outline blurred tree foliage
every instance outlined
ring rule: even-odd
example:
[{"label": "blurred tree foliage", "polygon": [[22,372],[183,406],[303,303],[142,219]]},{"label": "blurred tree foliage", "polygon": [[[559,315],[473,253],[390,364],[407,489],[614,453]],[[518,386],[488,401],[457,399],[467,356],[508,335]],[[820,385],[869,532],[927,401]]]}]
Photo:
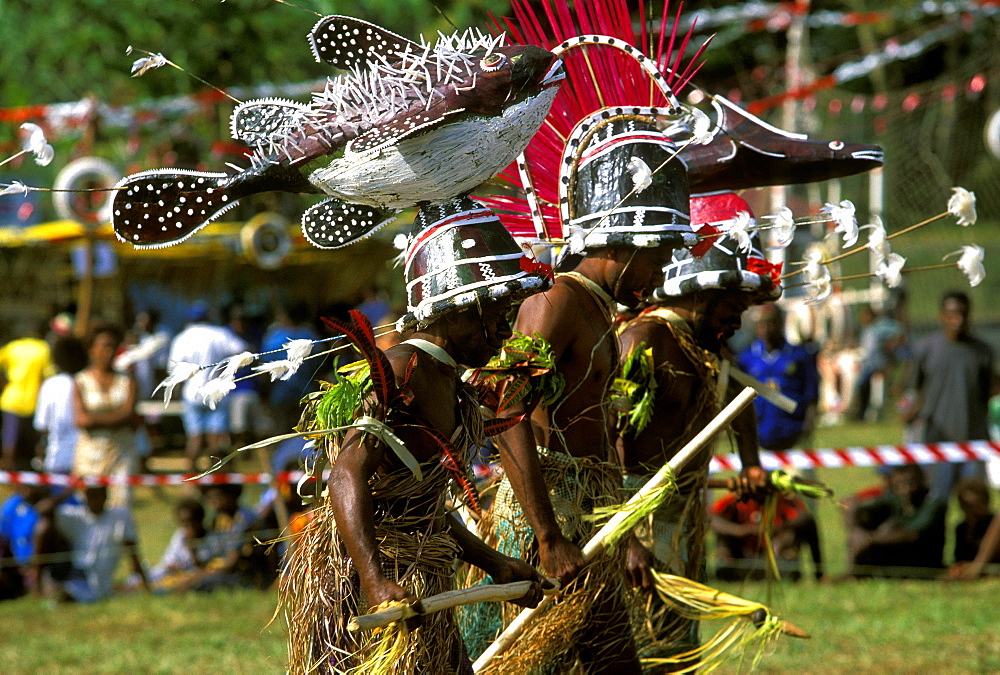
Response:
[{"label": "blurred tree foliage", "polygon": [[200,90],[204,85],[173,69],[164,68],[133,80],[129,72],[136,55],[125,55],[127,45],[162,54],[192,73],[220,87],[271,82],[293,82],[327,76],[330,67],[315,62],[305,39],[318,14],[347,14],[368,20],[415,39],[421,32],[431,38],[437,30],[452,32],[444,15],[459,26],[486,26],[486,11],[504,12],[504,0],[406,0],[349,2],[342,0],[299,0],[300,9],[274,0],[83,0],[0,0],[0,88],[0,100],[5,107],[78,100],[91,93],[102,101],[118,103],[136,99],[174,95]]}]

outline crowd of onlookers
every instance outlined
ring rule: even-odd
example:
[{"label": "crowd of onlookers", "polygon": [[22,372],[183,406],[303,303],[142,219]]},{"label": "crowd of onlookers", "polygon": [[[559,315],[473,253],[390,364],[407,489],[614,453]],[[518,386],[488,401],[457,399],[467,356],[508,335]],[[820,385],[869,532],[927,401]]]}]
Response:
[{"label": "crowd of onlookers", "polygon": [[[887,412],[889,398],[898,398],[898,412],[905,427],[905,441],[924,443],[957,442],[989,439],[1000,427],[991,417],[991,396],[1000,392],[993,366],[994,350],[973,333],[970,322],[971,302],[963,292],[946,292],[939,304],[940,330],[911,343],[901,301],[891,309],[862,309],[852,368],[830,365],[839,358],[828,345],[788,344],[780,311],[772,305],[758,309],[754,318],[756,338],[736,360],[745,371],[794,399],[797,409],[788,413],[761,399],[756,400],[760,446],[771,451],[808,446],[824,386],[839,391],[837,412],[857,421],[881,419]],[[940,576],[948,557],[945,550],[948,504],[955,497],[963,517],[955,530],[950,577],[975,577],[992,562],[1000,562],[1000,520],[991,512],[985,461],[966,461],[878,468],[879,483],[843,499],[850,576]],[[810,549],[817,574],[822,572],[818,527],[811,510],[798,498],[779,498],[766,515],[762,506],[725,497],[715,501],[709,523],[718,536],[718,571],[724,576],[761,575],[766,562],[798,574],[799,550]],[[759,522],[769,516],[774,535],[769,542],[761,542]],[[994,396],[993,414],[1000,409]]]},{"label": "crowd of onlookers", "polygon": [[[64,313],[0,347],[1,469],[82,476],[125,476],[146,470],[148,455],[164,446],[162,425],[136,415],[137,402],[151,399],[170,362],[212,365],[244,352],[264,353],[264,361],[282,359],[286,342],[328,337],[305,304],[283,306],[265,323],[234,305],[220,321],[205,303],[195,302],[186,309],[186,324],[171,336],[154,310],[140,312],[129,330],[95,321],[80,340],[73,331],[73,317]],[[303,506],[288,485],[266,491],[254,508],[241,503],[240,486],[214,485],[195,495],[190,485],[176,506],[177,527],[159,564],[145,570],[137,555],[138,534],[130,511],[132,489],[123,485],[72,490],[22,485],[0,506],[0,598],[34,591],[65,599],[90,600],[108,595],[119,560],[131,558],[134,574],[129,584],[160,591],[203,590],[236,585],[266,587],[277,577],[281,548],[256,544],[301,521]],[[974,576],[1000,557],[1000,518],[994,518],[982,463],[888,466],[878,472],[880,483],[843,500],[851,575],[938,576],[948,557],[955,561],[952,576]],[[949,292],[941,302],[941,331],[911,344],[904,321],[890,313],[869,313],[862,324],[850,412],[859,421],[883,415],[888,381],[896,377],[908,440],[932,442],[988,438],[988,401],[994,385],[992,350],[969,330],[969,298]],[[184,471],[204,469],[205,457],[220,457],[230,450],[291,429],[298,420],[300,398],[352,357],[321,358],[287,378],[247,377],[249,368],[237,373],[234,389],[218,402],[202,396],[210,370],[202,370],[180,385],[178,411],[185,439]],[[784,495],[762,505],[723,494],[710,501],[708,523],[716,538],[716,575],[723,579],[763,576],[769,566],[794,579],[801,575],[801,553],[809,550],[817,577],[824,572],[815,504]],[[783,410],[759,398],[755,404],[760,448],[773,451],[806,446],[819,415],[824,350],[807,342],[793,344],[786,339],[786,321],[780,309],[770,306],[756,309],[750,321],[754,334],[731,359],[737,367],[794,400],[794,409]],[[304,448],[299,441],[279,447],[269,468],[295,468]],[[950,557],[945,555],[947,506],[954,495],[962,512]],[[387,324],[388,304],[373,298],[361,307],[377,324]],[[765,519],[770,536],[760,536]]]},{"label": "crowd of onlookers", "polygon": [[[82,339],[75,335],[72,316],[65,314],[22,331],[22,336],[0,347],[2,438],[0,469],[77,476],[123,478],[146,470],[150,453],[163,444],[163,412],[145,418],[137,414],[137,402],[150,399],[173,361],[209,366],[244,352],[264,353],[263,362],[282,358],[285,344],[293,340],[314,340],[322,336],[307,306],[294,304],[279,310],[260,331],[239,306],[227,308],[225,323],[213,321],[209,305],[197,301],[187,308],[185,326],[173,336],[161,327],[156,311],[140,312],[129,332],[107,322],[92,322]],[[28,484],[18,486],[0,508],[0,597],[15,597],[26,592],[44,593],[58,598],[90,601],[109,594],[113,575],[122,556],[131,556],[135,573],[132,584],[154,590],[201,590],[234,585],[268,586],[274,580],[280,548],[254,543],[276,536],[303,509],[290,486],[273,486],[252,510],[240,504],[240,485],[211,485],[198,498],[187,496],[177,506],[178,527],[160,563],[145,571],[136,557],[137,532],[131,513],[133,488],[122,483],[79,491]],[[330,379],[337,360],[316,358],[306,369],[272,383],[245,370],[236,373],[235,388],[219,402],[206,401],[199,391],[213,371],[202,369],[181,386],[178,411],[186,442],[184,472],[205,469],[204,461],[296,425],[300,397],[314,387],[318,378]],[[301,441],[279,445],[268,468],[297,468],[303,445]],[[384,310],[377,302],[369,310]]]}]

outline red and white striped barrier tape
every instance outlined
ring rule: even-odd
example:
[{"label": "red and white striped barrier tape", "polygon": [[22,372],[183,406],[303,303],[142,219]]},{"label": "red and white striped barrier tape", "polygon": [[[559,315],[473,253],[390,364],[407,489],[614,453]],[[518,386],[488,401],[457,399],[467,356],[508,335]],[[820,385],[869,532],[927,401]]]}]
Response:
[{"label": "red and white striped barrier tape", "polygon": [[[977,441],[937,443],[914,443],[865,447],[831,448],[760,452],[761,464],[766,470],[888,466],[907,464],[925,464],[976,461],[983,461],[1000,456],[1000,442],[981,440]],[[155,474],[124,476],[97,476],[79,477],[62,474],[0,471],[0,484],[66,486],[116,486],[120,485],[149,486],[199,485],[222,484],[269,484],[274,480],[283,483],[297,482],[304,474],[300,471],[280,472],[275,476],[269,473],[214,473],[198,478],[196,474]],[[742,466],[737,454],[713,456],[710,466],[710,472],[738,471]]]},{"label": "red and white striped barrier tape", "polygon": [[[924,464],[975,461],[984,461],[1000,455],[1000,442],[985,440],[978,441],[935,443],[912,443],[897,445],[884,445],[869,447],[860,446],[856,447],[792,450],[784,451],[764,451],[760,453],[762,467],[768,470],[793,468],[799,469],[886,466],[908,464]],[[740,470],[741,464],[737,454],[713,456],[709,471],[715,472]]]},{"label": "red and white striped barrier tape", "polygon": [[201,485],[220,484],[270,484],[273,479],[283,483],[297,482],[304,474],[302,471],[280,472],[275,476],[269,473],[212,473],[198,478],[196,474],[154,474],[123,476],[94,476],[80,477],[63,474],[0,471],[0,484],[11,484],[61,486],[118,486],[122,485],[147,486]]}]

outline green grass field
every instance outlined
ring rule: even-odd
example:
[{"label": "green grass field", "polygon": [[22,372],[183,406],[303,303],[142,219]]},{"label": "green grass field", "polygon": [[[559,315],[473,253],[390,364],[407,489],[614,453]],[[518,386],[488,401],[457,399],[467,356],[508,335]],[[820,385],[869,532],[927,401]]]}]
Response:
[{"label": "green grass field", "polygon": [[[274,592],[237,591],[208,595],[164,596],[124,595],[93,606],[57,606],[34,598],[0,604],[0,673],[75,673],[118,672],[181,673],[278,673],[284,670],[284,630],[280,619],[268,625],[275,608]],[[767,652],[758,669],[768,673],[1000,672],[1000,643],[993,597],[1000,589],[998,582],[989,580],[972,583],[878,581],[826,583],[722,585],[724,590],[769,604],[775,612],[813,634],[810,640],[779,639]],[[155,563],[173,529],[169,507],[176,494],[145,489],[137,493],[136,515],[143,538],[143,558]],[[819,447],[889,443],[899,439],[899,429],[892,424],[848,426],[819,430],[814,444]],[[834,575],[846,571],[843,526],[835,504],[822,504],[819,511],[824,554]],[[871,469],[822,470],[819,476],[842,496],[874,481]],[[741,672],[750,668],[736,659],[725,666],[723,672]]]}]

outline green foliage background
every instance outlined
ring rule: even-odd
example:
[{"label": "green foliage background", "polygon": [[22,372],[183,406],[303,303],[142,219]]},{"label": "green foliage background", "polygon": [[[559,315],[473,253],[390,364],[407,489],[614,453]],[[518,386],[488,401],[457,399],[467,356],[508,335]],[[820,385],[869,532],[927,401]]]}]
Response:
[{"label": "green foliage background", "polygon": [[[0,99],[5,107],[79,100],[90,93],[103,101],[119,103],[141,98],[168,96],[198,91],[204,86],[176,70],[166,69],[134,79],[128,75],[134,56],[125,55],[127,45],[162,54],[200,77],[220,87],[271,82],[294,82],[327,76],[330,68],[314,61],[305,38],[317,18],[313,13],[273,0],[47,0],[0,0],[0,73]],[[485,26],[486,11],[504,12],[503,0],[394,0],[390,2],[327,0],[301,0],[301,7],[319,14],[348,14],[382,25],[407,37],[453,30],[434,4],[458,26]]]}]

